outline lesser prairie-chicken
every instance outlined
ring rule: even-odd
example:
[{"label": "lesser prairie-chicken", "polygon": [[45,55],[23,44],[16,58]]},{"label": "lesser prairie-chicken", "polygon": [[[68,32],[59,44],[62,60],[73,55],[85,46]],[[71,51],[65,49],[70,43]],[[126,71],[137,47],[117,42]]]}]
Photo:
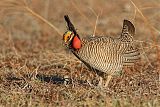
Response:
[{"label": "lesser prairie-chicken", "polygon": [[[123,25],[122,32],[120,36],[116,38],[105,36],[98,36],[94,37],[92,36],[84,38],[80,38],[80,37],[76,31],[68,16],[64,16],[68,27],[67,32],[65,32],[63,36],[63,40],[68,49],[80,60],[88,67],[95,70],[97,73],[97,74],[101,76],[101,74],[108,74],[106,84],[105,82],[104,87],[107,87],[113,75],[117,72],[122,71],[123,66],[131,66],[140,58],[140,54],[138,50],[138,49],[135,48],[133,37],[135,34],[135,28],[133,24],[129,21],[128,20],[124,20]],[[101,77],[99,84],[101,84],[102,86],[102,79]]]}]

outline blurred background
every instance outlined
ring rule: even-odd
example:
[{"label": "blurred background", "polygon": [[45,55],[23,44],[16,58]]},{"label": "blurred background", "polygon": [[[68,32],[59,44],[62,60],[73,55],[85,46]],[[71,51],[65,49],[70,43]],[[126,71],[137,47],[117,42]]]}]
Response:
[{"label": "blurred background", "polygon": [[[135,101],[138,107],[154,107],[159,106],[160,86],[159,82],[160,80],[159,70],[160,52],[160,23],[160,0],[80,0],[82,1],[76,0],[0,0],[0,76],[0,103],[4,106],[18,105],[21,106],[35,106],[41,104],[44,106],[91,106],[107,106],[121,107],[125,106],[128,107],[135,106]],[[140,63],[130,70],[126,70],[127,74],[121,78],[114,78],[107,92],[100,92],[96,89],[91,87],[88,85],[77,82],[79,80],[98,80],[96,75],[91,73],[85,66],[81,67],[80,62],[63,46],[62,41],[63,33],[67,30],[65,21],[64,20],[64,15],[68,15],[76,28],[80,36],[83,37],[89,36],[95,34],[97,36],[108,36],[117,37],[121,33],[123,21],[125,19],[130,20],[135,25],[136,31],[135,40],[141,52],[142,59]],[[36,79],[37,74],[46,76],[55,75],[59,75],[63,77],[66,75],[73,80],[75,84],[71,84],[67,87],[61,85],[53,84],[49,82],[45,83]]]},{"label": "blurred background", "polygon": [[[47,1],[39,0],[25,0],[26,4],[22,3],[25,1],[5,0],[1,0],[1,31],[9,33],[13,40],[15,44],[16,49],[29,51],[25,49],[35,50],[39,46],[38,51],[46,49],[50,49],[59,52],[63,51],[62,47],[62,36],[57,33],[55,29],[52,28],[47,24],[42,21],[25,9],[25,5],[26,5],[37,14],[41,16],[52,24],[63,34],[66,30],[66,24],[64,20],[64,15],[68,14],[78,30],[79,34],[83,37],[84,36],[92,35],[96,26],[96,35],[103,35],[116,36],[121,33],[122,24],[124,19],[127,19],[134,23],[136,28],[136,32],[135,39],[141,41],[152,43],[159,40],[159,32],[160,26],[158,23],[160,19],[159,0],[150,1],[140,0],[132,0],[134,1],[126,0],[117,1],[115,0],[98,0],[100,1],[90,0],[86,1],[84,0],[80,1],[74,0],[65,1],[61,0],[58,1],[54,0],[45,0]],[[3,32],[0,36],[4,36]],[[24,43],[20,46],[19,43]],[[42,46],[38,43],[41,42]],[[97,20],[97,24],[96,24],[96,20]]]}]

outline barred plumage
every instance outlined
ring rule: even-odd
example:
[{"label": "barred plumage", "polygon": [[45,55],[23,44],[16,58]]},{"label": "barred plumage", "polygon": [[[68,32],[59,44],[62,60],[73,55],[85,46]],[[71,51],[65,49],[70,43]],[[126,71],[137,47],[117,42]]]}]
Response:
[{"label": "barred plumage", "polygon": [[105,73],[110,74],[114,71],[118,71],[122,69],[122,55],[119,54],[118,51],[120,43],[121,42],[117,39],[114,39],[110,37],[97,37],[93,38],[89,38],[88,41],[86,38],[82,39],[82,46],[80,50],[76,51],[71,51],[78,56],[79,56],[79,59],[84,61],[90,65],[92,67]]},{"label": "barred plumage", "polygon": [[[138,49],[135,48],[134,43],[133,37],[135,33],[135,29],[133,24],[129,21],[128,20],[124,20],[122,32],[120,37],[118,38],[108,37],[104,36],[100,37],[89,37],[80,39],[79,36],[75,30],[74,27],[68,18],[69,21],[67,22],[69,27],[71,26],[71,28],[69,28],[69,32],[64,33],[64,37],[68,38],[69,35],[69,39],[65,40],[64,40],[68,47],[70,48],[74,55],[86,65],[90,68],[96,69],[99,72],[105,73],[111,76],[115,74],[115,72],[120,71],[121,71],[123,66],[131,66],[140,58],[140,54],[138,50]],[[76,46],[75,45],[79,43],[81,44]],[[109,79],[106,86],[107,86],[109,82]],[[77,39],[73,39],[76,37],[77,37]],[[72,30],[73,28],[73,32]]]}]

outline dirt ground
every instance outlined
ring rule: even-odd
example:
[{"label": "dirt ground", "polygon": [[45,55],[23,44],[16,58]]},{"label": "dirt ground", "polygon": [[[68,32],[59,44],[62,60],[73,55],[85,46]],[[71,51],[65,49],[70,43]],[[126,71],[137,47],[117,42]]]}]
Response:
[{"label": "dirt ground", "polygon": [[[0,106],[11,107],[15,107],[19,106],[26,107],[52,107],[56,106],[73,107],[151,107],[160,107],[160,45],[160,10],[160,0],[80,0],[82,1],[74,0],[6,0],[1,0],[0,3]],[[134,23],[136,30],[135,41],[141,52],[141,61],[130,68],[125,68],[122,74],[113,78],[109,85],[109,87],[103,90],[99,89],[97,85],[99,78],[94,72],[90,70],[84,65],[70,52],[66,49],[62,42],[62,38],[63,34],[66,30],[66,24],[64,20],[64,15],[69,15],[72,21],[77,29],[80,36],[83,37],[93,35],[95,30],[96,37],[102,35],[116,37],[121,33],[122,25],[124,19],[127,19]]]}]

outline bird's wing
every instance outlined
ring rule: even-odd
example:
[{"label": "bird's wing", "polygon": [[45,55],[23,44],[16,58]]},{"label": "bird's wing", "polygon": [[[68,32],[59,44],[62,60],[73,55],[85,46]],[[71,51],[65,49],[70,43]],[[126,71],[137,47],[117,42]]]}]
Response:
[{"label": "bird's wing", "polygon": [[87,65],[88,64],[93,68],[100,70],[98,71],[107,72],[105,73],[112,71],[116,71],[120,69],[121,68],[120,64],[121,60],[119,59],[120,57],[118,54],[116,48],[117,50],[116,44],[113,38],[107,37],[102,37],[98,38],[91,38],[93,39],[87,42],[85,43],[87,44],[82,45],[82,48],[78,51],[74,53],[79,59]]}]

